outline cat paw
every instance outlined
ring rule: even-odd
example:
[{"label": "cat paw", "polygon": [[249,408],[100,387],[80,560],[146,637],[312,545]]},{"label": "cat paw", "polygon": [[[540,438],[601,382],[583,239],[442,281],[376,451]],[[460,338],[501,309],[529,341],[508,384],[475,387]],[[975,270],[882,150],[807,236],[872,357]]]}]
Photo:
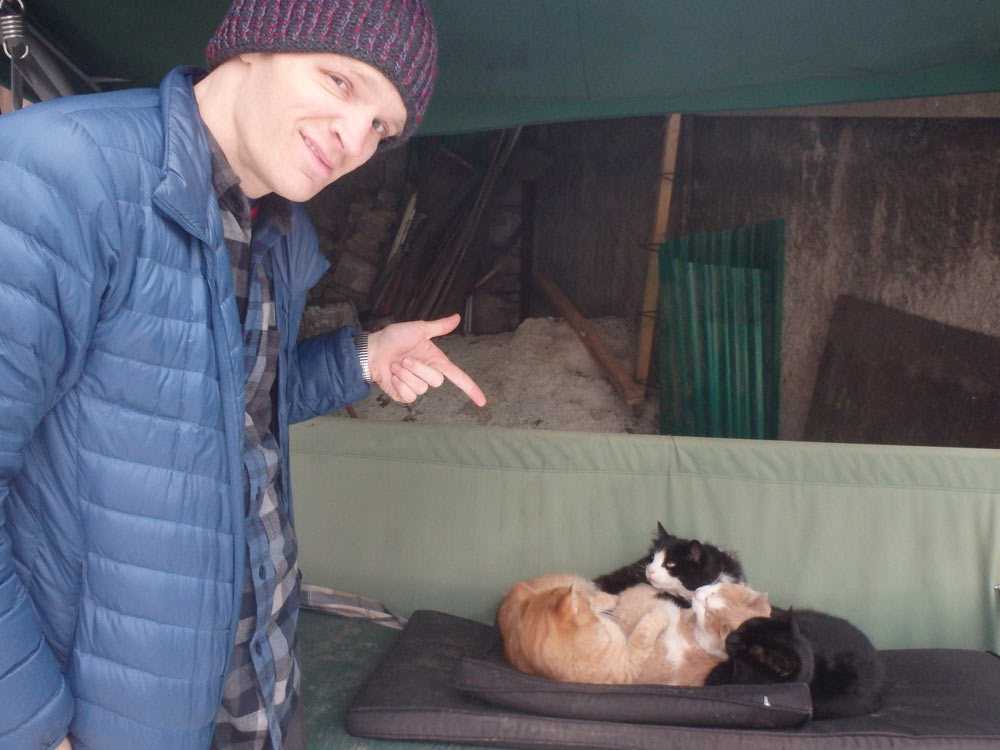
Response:
[{"label": "cat paw", "polygon": [[598,591],[592,595],[592,603],[595,609],[609,611],[614,609],[618,602],[619,596]]},{"label": "cat paw", "polygon": [[644,626],[657,632],[661,631],[670,625],[673,618],[673,614],[669,605],[664,604],[660,606],[656,606],[644,615],[638,626]]}]

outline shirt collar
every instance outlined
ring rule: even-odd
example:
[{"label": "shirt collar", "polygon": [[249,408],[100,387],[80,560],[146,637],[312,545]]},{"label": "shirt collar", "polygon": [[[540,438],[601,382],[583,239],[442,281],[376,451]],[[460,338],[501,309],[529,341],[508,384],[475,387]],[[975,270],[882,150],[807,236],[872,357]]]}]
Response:
[{"label": "shirt collar", "polygon": [[[251,201],[240,188],[240,180],[232,168],[221,147],[206,126],[205,131],[211,154],[213,188],[221,205],[231,212],[240,223],[250,223]],[[292,209],[291,202],[272,192],[259,199],[258,206],[257,219],[267,219],[273,221],[277,227],[279,234],[285,234],[290,230]]]}]

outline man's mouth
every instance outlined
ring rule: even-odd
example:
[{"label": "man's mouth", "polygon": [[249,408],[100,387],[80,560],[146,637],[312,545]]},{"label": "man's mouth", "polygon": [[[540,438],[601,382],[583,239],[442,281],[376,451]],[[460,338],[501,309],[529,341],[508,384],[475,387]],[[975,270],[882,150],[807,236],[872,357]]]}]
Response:
[{"label": "man's mouth", "polygon": [[303,134],[302,137],[305,144],[325,170],[329,171],[333,169],[333,167],[324,154],[313,141]]}]

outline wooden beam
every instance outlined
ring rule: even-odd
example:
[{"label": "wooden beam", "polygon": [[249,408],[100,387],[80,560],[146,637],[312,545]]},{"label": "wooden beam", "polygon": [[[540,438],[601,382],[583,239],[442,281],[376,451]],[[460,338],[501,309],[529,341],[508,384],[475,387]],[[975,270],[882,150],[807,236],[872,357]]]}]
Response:
[{"label": "wooden beam", "polygon": [[648,386],[648,382],[653,338],[656,326],[659,286],[658,254],[660,245],[666,241],[669,216],[677,157],[681,119],[680,114],[672,114],[667,118],[662,151],[657,203],[647,265],[646,279],[639,326],[634,379],[644,389]]},{"label": "wooden beam", "polygon": [[521,240],[519,311],[519,324],[531,316],[533,296],[533,271],[535,251],[537,190],[537,183],[533,181],[522,181]]},{"label": "wooden beam", "polygon": [[553,305],[576,333],[598,364],[610,378],[613,384],[623,397],[634,415],[639,416],[642,412],[645,390],[644,386],[637,383],[630,377],[621,363],[608,348],[593,328],[549,277],[539,273],[537,282]]}]

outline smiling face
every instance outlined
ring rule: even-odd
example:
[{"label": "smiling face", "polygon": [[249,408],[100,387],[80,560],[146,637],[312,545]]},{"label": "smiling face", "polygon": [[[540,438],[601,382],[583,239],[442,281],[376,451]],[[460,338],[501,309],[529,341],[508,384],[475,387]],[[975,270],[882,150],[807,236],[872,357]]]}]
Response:
[{"label": "smiling face", "polygon": [[307,201],[329,184],[368,161],[382,140],[401,134],[408,116],[401,96],[390,81],[375,68],[356,59],[332,53],[246,53],[225,64],[234,66],[235,74],[227,77],[238,84],[225,95],[231,104],[232,117],[214,124],[205,118],[240,180],[243,191],[252,199],[273,192],[295,202]]}]

